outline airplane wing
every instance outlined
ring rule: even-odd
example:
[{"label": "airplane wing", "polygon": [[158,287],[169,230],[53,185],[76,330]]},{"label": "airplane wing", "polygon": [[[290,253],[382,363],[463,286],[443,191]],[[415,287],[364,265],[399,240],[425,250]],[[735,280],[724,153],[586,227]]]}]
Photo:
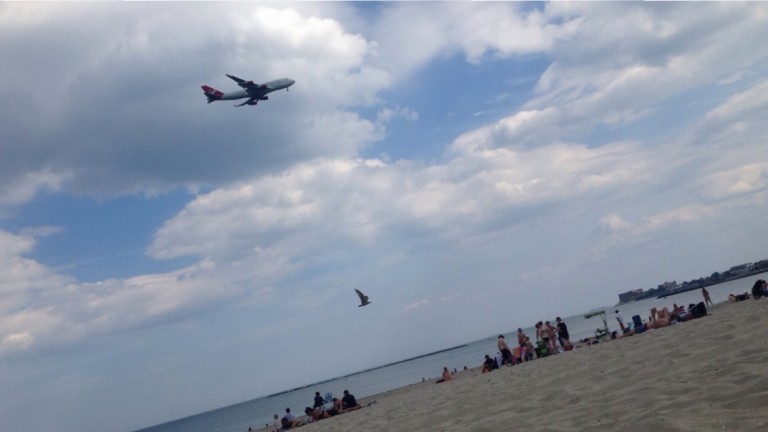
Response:
[{"label": "airplane wing", "polygon": [[256,105],[258,102],[258,98],[251,97],[251,98],[240,104],[235,105],[236,107],[240,107],[246,105]]},{"label": "airplane wing", "polygon": [[235,81],[240,87],[244,88],[252,99],[247,104],[255,105],[257,101],[261,99],[269,90],[266,85],[262,84],[262,85],[257,84],[252,81],[247,81],[232,75],[226,74],[229,78]]},{"label": "airplane wing", "polygon": [[[239,78],[232,75],[226,74],[226,76],[235,81],[240,87],[245,88],[247,89],[249,86],[249,82]],[[252,81],[251,80],[250,84],[252,87],[254,85]]]}]

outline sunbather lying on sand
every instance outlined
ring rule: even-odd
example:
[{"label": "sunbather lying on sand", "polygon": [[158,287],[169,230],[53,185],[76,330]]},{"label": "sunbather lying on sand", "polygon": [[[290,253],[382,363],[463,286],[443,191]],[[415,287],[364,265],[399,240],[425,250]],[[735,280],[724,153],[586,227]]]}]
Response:
[{"label": "sunbather lying on sand", "polygon": [[314,409],[306,406],[304,413],[310,418],[310,422],[318,421],[324,419],[332,417],[334,414],[331,413],[331,410],[325,411],[320,410],[322,409],[316,408]]}]

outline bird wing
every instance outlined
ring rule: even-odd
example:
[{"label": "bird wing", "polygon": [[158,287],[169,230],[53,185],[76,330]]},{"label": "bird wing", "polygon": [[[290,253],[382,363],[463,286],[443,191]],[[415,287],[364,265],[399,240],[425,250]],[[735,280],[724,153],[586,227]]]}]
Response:
[{"label": "bird wing", "polygon": [[364,295],[360,290],[356,289],[355,290],[355,291],[359,297],[362,303],[364,303],[368,301],[368,296]]}]

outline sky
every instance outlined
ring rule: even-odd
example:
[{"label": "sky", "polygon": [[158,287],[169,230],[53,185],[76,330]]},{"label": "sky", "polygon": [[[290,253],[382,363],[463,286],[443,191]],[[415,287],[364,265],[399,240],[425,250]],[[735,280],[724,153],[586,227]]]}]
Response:
[{"label": "sky", "polygon": [[[618,293],[701,277],[768,257],[768,142],[768,3],[410,3],[27,3],[0,2],[0,137],[0,431],[74,431],[133,430],[486,337],[618,302]],[[238,89],[225,73],[260,82],[289,77],[297,83],[254,107],[234,108],[232,100],[208,104],[199,86],[206,84],[225,92]],[[369,295],[373,304],[358,309],[355,287]]]}]

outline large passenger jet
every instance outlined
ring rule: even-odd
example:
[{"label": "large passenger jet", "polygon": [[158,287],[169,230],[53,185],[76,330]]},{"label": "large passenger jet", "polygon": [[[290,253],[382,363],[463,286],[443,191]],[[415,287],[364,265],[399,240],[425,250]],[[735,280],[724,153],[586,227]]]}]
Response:
[{"label": "large passenger jet", "polygon": [[296,82],[291,79],[285,78],[267,82],[263,84],[256,84],[252,81],[246,81],[237,77],[227,74],[225,75],[235,81],[243,90],[225,93],[206,85],[201,86],[208,100],[208,103],[219,100],[235,100],[249,98],[244,103],[234,106],[239,107],[245,105],[257,105],[259,100],[268,100],[267,94],[274,91],[283,89],[287,89]]}]

